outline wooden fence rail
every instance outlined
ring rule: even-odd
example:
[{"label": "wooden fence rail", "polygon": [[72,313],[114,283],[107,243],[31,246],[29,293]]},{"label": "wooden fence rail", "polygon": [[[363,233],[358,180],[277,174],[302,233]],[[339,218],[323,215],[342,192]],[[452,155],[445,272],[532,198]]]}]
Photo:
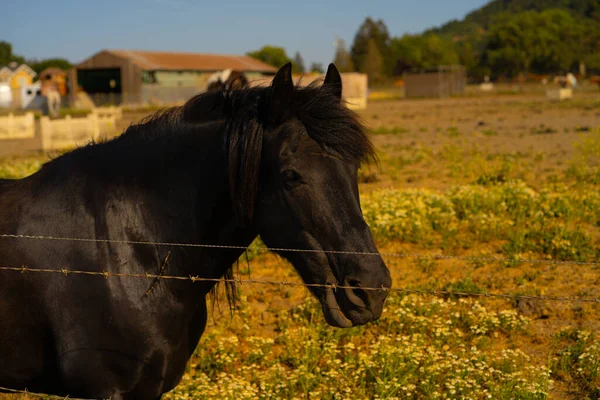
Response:
[{"label": "wooden fence rail", "polygon": [[0,118],[0,143],[3,139],[8,147],[18,149],[20,142],[28,145],[22,147],[32,151],[32,144],[35,140],[35,149],[43,151],[55,150],[77,146],[105,136],[110,137],[116,133],[117,121],[121,119],[123,114],[122,107],[111,107],[94,108],[84,117],[73,117],[69,115],[60,119],[51,119],[47,117],[41,117],[37,123],[33,112],[29,112],[22,116],[16,116],[12,114]]},{"label": "wooden fence rail", "polygon": [[0,140],[30,139],[35,137],[35,118],[34,113],[30,112],[20,116],[17,116],[11,113],[8,116],[0,117]]}]

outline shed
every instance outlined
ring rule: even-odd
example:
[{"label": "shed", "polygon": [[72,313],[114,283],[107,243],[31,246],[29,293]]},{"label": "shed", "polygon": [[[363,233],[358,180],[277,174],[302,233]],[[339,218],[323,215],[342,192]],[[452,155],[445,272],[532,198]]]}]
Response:
[{"label": "shed", "polygon": [[224,55],[193,53],[159,52],[120,50],[103,50],[77,65],[71,72],[71,91],[74,95],[80,90],[86,91],[96,103],[133,103],[144,104],[154,102],[160,103],[184,101],[198,92],[206,89],[208,79],[213,73],[226,69],[233,69],[243,72],[249,80],[276,74],[276,68],[248,56]]},{"label": "shed", "polygon": [[464,66],[458,65],[452,65],[450,66],[440,66],[428,69],[416,69],[414,68],[404,72],[403,77],[405,84],[405,94],[407,98],[433,97],[442,98],[463,94],[466,86],[466,72]]}]

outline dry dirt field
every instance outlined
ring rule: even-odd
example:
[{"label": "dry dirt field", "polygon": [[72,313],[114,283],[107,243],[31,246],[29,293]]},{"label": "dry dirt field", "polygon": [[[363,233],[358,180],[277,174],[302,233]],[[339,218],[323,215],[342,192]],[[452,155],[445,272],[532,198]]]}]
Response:
[{"label": "dry dirt field", "polygon": [[[540,96],[493,96],[435,100],[372,101],[360,115],[368,125],[379,154],[379,165],[362,166],[360,175],[363,210],[381,253],[404,253],[403,257],[384,257],[392,273],[395,288],[412,290],[504,294],[514,296],[504,299],[453,294],[415,294],[400,292],[391,294],[382,320],[368,326],[343,330],[326,327],[319,309],[303,287],[240,284],[237,307],[230,313],[224,300],[217,302],[205,333],[181,384],[166,397],[170,399],[214,398],[381,399],[403,398],[600,399],[600,302],[536,300],[517,296],[600,299],[600,93],[583,95],[567,102],[552,103]],[[236,278],[300,282],[291,265],[273,255],[251,249],[236,269]],[[0,160],[0,178],[22,176],[37,168],[36,158]],[[505,261],[470,259],[437,259],[439,255],[482,258],[497,257]],[[144,115],[127,113],[122,128]],[[562,260],[582,264],[558,264],[551,261]],[[522,262],[533,259],[546,261],[540,263]]]}]

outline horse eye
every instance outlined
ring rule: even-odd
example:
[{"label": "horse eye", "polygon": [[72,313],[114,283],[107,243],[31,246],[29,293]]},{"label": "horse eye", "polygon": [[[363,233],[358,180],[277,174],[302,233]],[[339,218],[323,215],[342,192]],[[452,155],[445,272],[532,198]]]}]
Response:
[{"label": "horse eye", "polygon": [[287,170],[283,172],[283,177],[284,177],[286,181],[296,181],[300,179],[300,177],[298,173],[292,170]]},{"label": "horse eye", "polygon": [[294,188],[300,185],[301,183],[301,178],[299,174],[295,171],[291,170],[287,170],[282,173],[283,179],[283,184],[285,188],[289,190]]}]

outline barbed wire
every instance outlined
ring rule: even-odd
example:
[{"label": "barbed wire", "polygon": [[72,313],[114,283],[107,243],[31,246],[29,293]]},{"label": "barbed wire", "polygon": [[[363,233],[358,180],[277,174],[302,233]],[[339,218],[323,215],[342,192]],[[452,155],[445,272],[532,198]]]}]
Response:
[{"label": "barbed wire", "polygon": [[[0,392],[4,391],[5,393],[19,394],[36,397],[47,399],[73,400],[94,400],[92,399],[79,398],[75,398],[68,396],[61,396],[49,394],[31,392],[27,390],[20,390],[3,387],[0,386]],[[105,400],[111,400],[110,399]]]},{"label": "barbed wire", "polygon": [[[151,279],[158,281],[163,280],[172,280],[198,282],[228,282],[236,284],[258,284],[308,288],[312,287],[336,290],[341,289],[359,289],[369,291],[381,291],[421,295],[493,298],[509,300],[528,300],[593,303],[600,304],[600,298],[588,297],[569,297],[557,296],[525,295],[502,293],[454,291],[450,290],[432,290],[390,287],[364,287],[330,284],[314,284],[299,282],[265,280],[255,279],[241,279],[207,278],[195,276],[188,276],[166,275],[146,273],[125,273],[106,271],[95,271],[73,270],[65,268],[56,269],[42,268],[30,268],[24,265],[20,267],[0,266],[0,271],[10,271],[24,273],[43,273],[60,274],[66,276],[73,275],[100,276],[106,279],[121,277]],[[600,262],[583,262],[563,260],[519,259],[492,257],[481,257],[446,255],[434,255],[414,253],[390,253],[300,249],[274,248],[255,246],[248,247],[239,246],[141,241],[133,241],[109,239],[95,239],[32,235],[0,234],[0,238],[65,241],[99,243],[129,244],[163,246],[245,250],[320,253],[375,256],[384,257],[441,259],[471,261],[553,264],[564,264],[600,266]],[[50,399],[88,400],[33,392],[0,387],[0,391]]]},{"label": "barbed wire", "polygon": [[167,242],[139,241],[108,239],[81,238],[35,235],[10,234],[0,234],[0,238],[63,241],[99,243],[124,244],[182,247],[190,247],[220,249],[253,250],[263,252],[291,252],[335,254],[386,257],[449,260],[484,262],[527,263],[537,264],[562,265],[600,266],[600,261],[594,261],[588,262],[584,261],[541,259],[530,259],[495,257],[463,256],[415,253],[408,253],[394,252],[390,253],[372,252],[348,251],[313,249],[282,248],[261,246],[244,246]]},{"label": "barbed wire", "polygon": [[95,271],[73,270],[65,268],[58,269],[19,267],[0,266],[0,271],[12,271],[24,273],[49,273],[60,274],[65,276],[74,275],[100,276],[106,279],[119,277],[152,279],[159,280],[172,280],[198,282],[227,282],[237,284],[258,284],[282,286],[333,289],[358,289],[368,291],[378,291],[439,296],[452,296],[498,298],[516,300],[564,301],[569,302],[600,303],[600,298],[586,297],[565,297],[507,294],[509,293],[471,292],[446,290],[431,290],[393,287],[389,288],[381,287],[368,287],[344,285],[265,280],[258,279],[214,278],[208,278],[193,276],[164,275],[147,273],[123,273],[107,271]]}]

